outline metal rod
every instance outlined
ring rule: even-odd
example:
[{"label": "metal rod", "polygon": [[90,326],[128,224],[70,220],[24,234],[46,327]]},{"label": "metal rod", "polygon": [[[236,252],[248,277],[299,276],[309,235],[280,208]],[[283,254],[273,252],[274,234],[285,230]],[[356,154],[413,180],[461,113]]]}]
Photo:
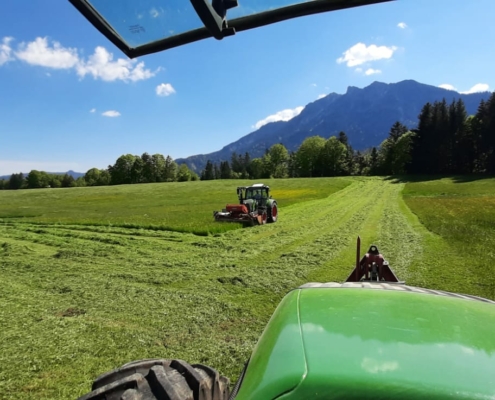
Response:
[{"label": "metal rod", "polygon": [[357,245],[356,264],[356,269],[355,267],[356,273],[356,282],[358,282],[360,277],[360,247],[361,241],[360,236],[358,236],[357,241]]}]

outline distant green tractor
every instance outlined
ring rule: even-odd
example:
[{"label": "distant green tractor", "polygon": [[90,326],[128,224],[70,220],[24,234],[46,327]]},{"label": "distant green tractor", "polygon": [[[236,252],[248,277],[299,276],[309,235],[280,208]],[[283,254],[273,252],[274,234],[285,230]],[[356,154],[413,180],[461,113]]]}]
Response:
[{"label": "distant green tractor", "polygon": [[227,204],[225,209],[221,211],[214,211],[213,214],[216,221],[225,222],[238,222],[253,225],[261,225],[267,222],[272,223],[278,221],[278,209],[277,202],[270,195],[270,187],[261,183],[250,186],[237,187],[237,193],[240,204]]}]

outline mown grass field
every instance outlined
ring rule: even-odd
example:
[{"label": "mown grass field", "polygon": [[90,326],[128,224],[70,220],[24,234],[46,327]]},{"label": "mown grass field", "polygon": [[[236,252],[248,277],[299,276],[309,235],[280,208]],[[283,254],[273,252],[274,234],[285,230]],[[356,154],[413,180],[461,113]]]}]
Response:
[{"label": "mown grass field", "polygon": [[268,181],[280,206],[280,220],[275,224],[244,229],[237,226],[211,223],[212,211],[236,200],[235,186],[249,182],[229,181],[199,182],[92,188],[0,192],[0,399],[74,399],[89,390],[92,377],[131,360],[150,357],[178,358],[212,365],[235,381],[271,314],[282,297],[292,288],[309,281],[343,281],[353,266],[356,236],[361,234],[364,244],[375,243],[390,262],[396,273],[411,285],[461,292],[494,298],[495,180],[485,179],[469,182],[447,179],[405,183],[376,177]]},{"label": "mown grass field", "polygon": [[[213,222],[212,215],[214,210],[220,210],[228,203],[237,203],[236,187],[254,183],[249,181],[225,180],[221,181],[186,182],[180,183],[128,185],[84,188],[23,190],[0,192],[0,218],[17,218],[23,222],[58,224],[73,224],[95,226],[115,226],[131,228],[142,228],[188,232],[205,235],[240,228],[235,225],[224,225]],[[273,197],[279,201],[281,207],[286,207],[292,204],[326,197],[351,183],[350,179],[341,178],[333,180],[321,179],[308,180],[302,179],[270,180]]]}]

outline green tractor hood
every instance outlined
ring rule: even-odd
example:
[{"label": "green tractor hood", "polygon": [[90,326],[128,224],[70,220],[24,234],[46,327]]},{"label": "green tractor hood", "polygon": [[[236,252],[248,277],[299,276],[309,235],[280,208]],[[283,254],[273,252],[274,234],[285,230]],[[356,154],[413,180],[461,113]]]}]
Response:
[{"label": "green tractor hood", "polygon": [[310,284],[289,293],[281,302],[256,346],[235,399],[309,399],[368,398],[441,399],[445,398],[468,399],[493,399],[495,395],[495,302],[477,298],[391,284],[350,283],[344,284],[320,284],[318,288]]}]

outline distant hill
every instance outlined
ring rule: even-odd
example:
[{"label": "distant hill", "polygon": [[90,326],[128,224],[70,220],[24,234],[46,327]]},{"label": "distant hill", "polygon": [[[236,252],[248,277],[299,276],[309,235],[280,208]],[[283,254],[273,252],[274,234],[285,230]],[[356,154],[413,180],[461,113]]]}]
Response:
[{"label": "distant hill", "polygon": [[[47,172],[47,174],[56,175],[63,175],[67,174],[71,175],[74,179],[76,179],[85,175],[85,173],[76,172],[71,170],[70,170],[66,172]],[[2,175],[4,176],[0,176],[0,180],[9,180],[11,175]],[[25,177],[26,176],[27,176],[29,172],[27,173],[23,173]]]},{"label": "distant hill", "polygon": [[395,83],[389,84],[375,82],[364,88],[348,87],[346,94],[331,93],[323,98],[308,104],[298,116],[286,122],[281,121],[268,124],[213,153],[196,155],[176,160],[179,164],[185,163],[196,172],[200,172],[209,160],[215,163],[222,161],[230,161],[231,153],[243,154],[248,151],[252,158],[263,156],[266,149],[277,143],[282,143],[291,151],[296,151],[306,137],[318,135],[328,138],[342,131],[346,133],[353,148],[360,150],[379,145],[386,138],[393,123],[399,121],[411,129],[416,127],[421,108],[428,102],[440,101],[445,98],[449,104],[454,99],[462,98],[470,115],[475,113],[482,99],[488,99],[490,92],[467,94],[463,94],[410,80]]}]

